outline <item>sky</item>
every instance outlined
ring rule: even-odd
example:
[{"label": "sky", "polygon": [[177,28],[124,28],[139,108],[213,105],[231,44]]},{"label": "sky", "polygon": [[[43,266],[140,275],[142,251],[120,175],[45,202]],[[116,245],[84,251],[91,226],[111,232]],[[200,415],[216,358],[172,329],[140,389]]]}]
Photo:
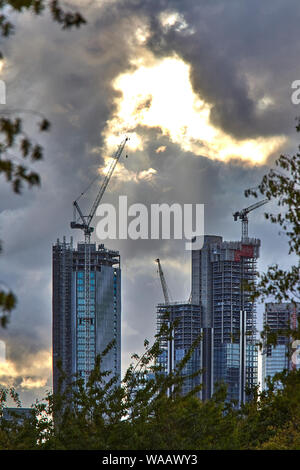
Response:
[{"label": "sky", "polygon": [[[25,189],[21,196],[15,195],[2,177],[0,187],[0,238],[4,244],[0,260],[0,279],[16,293],[19,302],[7,328],[0,330],[0,385],[15,385],[25,407],[43,397],[52,386],[51,361],[52,244],[59,238],[73,236],[75,241],[80,241],[80,233],[70,229],[73,201],[99,175],[81,201],[85,209],[91,206],[111,157],[125,134],[131,138],[126,148],[127,159],[122,157],[102,201],[118,206],[118,196],[127,195],[129,204],[204,204],[206,234],[222,235],[225,240],[240,240],[241,224],[233,221],[232,213],[256,201],[244,198],[244,190],[256,186],[281,153],[292,154],[297,150],[296,117],[300,110],[291,100],[293,81],[300,79],[299,60],[300,51],[299,30],[300,8],[298,0],[274,0],[270,2],[235,0],[170,0],[119,0],[99,1],[78,0],[73,3],[75,9],[80,10],[88,22],[80,28],[70,31],[63,30],[45,13],[37,17],[28,12],[10,15],[17,29],[11,38],[0,40],[4,58],[0,78],[6,82],[6,108],[39,111],[51,122],[50,133],[39,135],[34,116],[26,112],[24,120],[25,129],[44,146],[44,160],[30,166],[41,174],[41,188]],[[145,338],[152,340],[156,327],[155,306],[163,300],[155,259],[160,257],[173,301],[188,299],[190,292],[190,252],[185,249],[184,240],[106,240],[106,247],[120,250],[122,269],[122,363],[124,371],[133,353],[142,351]],[[261,271],[276,262],[287,268],[294,260],[288,255],[287,242],[276,227],[265,221],[261,208],[250,214],[249,235],[261,239],[261,255],[258,266]],[[258,306],[258,327],[262,324],[262,307]]]}]

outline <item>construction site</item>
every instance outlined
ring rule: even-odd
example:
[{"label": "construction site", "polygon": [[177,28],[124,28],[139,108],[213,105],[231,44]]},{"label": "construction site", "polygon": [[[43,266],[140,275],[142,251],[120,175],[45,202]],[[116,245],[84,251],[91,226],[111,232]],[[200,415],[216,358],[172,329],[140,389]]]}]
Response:
[{"label": "construction site", "polygon": [[161,361],[167,373],[172,371],[183,357],[183,351],[188,352],[196,340],[200,338],[199,345],[195,350],[183,374],[189,375],[201,370],[198,377],[189,382],[187,377],[185,392],[194,385],[203,385],[199,396],[204,400],[211,398],[217,383],[224,382],[227,386],[228,400],[234,400],[240,405],[248,400],[245,389],[256,385],[258,380],[258,353],[256,343],[256,306],[247,287],[255,285],[260,246],[260,240],[248,236],[248,213],[266,204],[269,200],[263,200],[233,214],[234,220],[242,220],[242,233],[240,241],[223,241],[222,237],[214,235],[205,235],[202,250],[192,250],[191,293],[189,300],[185,302],[171,302],[167,285],[160,261],[156,259],[165,302],[157,305],[157,328],[159,332],[163,324],[174,325],[172,340],[163,338],[161,344],[163,351]]}]

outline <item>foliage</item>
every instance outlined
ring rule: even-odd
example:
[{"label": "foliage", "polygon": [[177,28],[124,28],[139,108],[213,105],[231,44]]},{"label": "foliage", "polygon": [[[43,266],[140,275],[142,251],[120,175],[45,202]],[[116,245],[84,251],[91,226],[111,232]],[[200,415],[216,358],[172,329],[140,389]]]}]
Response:
[{"label": "foliage", "polygon": [[[269,382],[267,390],[257,394],[255,399],[251,402],[243,407],[241,411],[241,420],[239,420],[238,432],[240,437],[241,448],[260,449],[290,449],[295,448],[299,449],[300,428],[297,429],[300,417],[300,371],[295,370],[291,371],[286,371],[276,374]],[[284,434],[287,429],[294,430],[289,436]]]},{"label": "foliage", "polygon": [[79,12],[66,11],[61,7],[61,3],[57,0],[0,0],[0,8],[2,12],[0,16],[0,28],[2,36],[7,37],[13,33],[15,28],[9,19],[10,13],[13,12],[21,13],[27,10],[38,16],[46,9],[50,11],[53,20],[61,25],[63,29],[74,27],[78,27],[87,22]]},{"label": "foliage", "polygon": [[[264,299],[269,296],[273,296],[276,301],[280,302],[286,300],[300,299],[300,264],[299,260],[300,252],[300,154],[299,152],[292,156],[282,155],[275,161],[276,168],[272,168],[268,173],[263,176],[262,180],[257,189],[249,189],[245,191],[246,198],[250,195],[257,197],[259,193],[271,201],[275,199],[280,210],[278,214],[267,212],[265,215],[266,220],[279,225],[288,238],[289,254],[295,254],[298,258],[298,265],[294,266],[287,270],[282,269],[276,264],[269,266],[267,272],[261,275],[254,292],[254,297]],[[297,131],[300,132],[300,119],[298,119]]]},{"label": "foliage", "polygon": [[9,420],[1,418],[2,409],[8,405],[8,399],[13,400],[18,408],[21,404],[17,394],[13,388],[0,390],[0,449],[81,450],[196,450],[300,449],[300,371],[285,371],[270,380],[267,390],[260,392],[257,387],[251,391],[251,399],[239,409],[235,404],[226,401],[227,391],[225,385],[219,384],[210,400],[202,402],[198,396],[201,387],[196,387],[188,394],[183,394],[182,386],[187,378],[182,372],[192,353],[196,342],[171,375],[165,374],[160,364],[161,338],[171,338],[174,328],[163,325],[152,346],[146,340],[144,354],[132,356],[133,360],[126,372],[121,384],[110,372],[102,370],[103,360],[113,346],[113,342],[98,356],[93,370],[86,384],[80,376],[75,376],[70,380],[59,365],[60,370],[58,392],[54,395],[49,392],[43,401],[33,404],[31,416]]},{"label": "foliage", "polygon": [[[279,225],[283,232],[287,236],[289,249],[289,255],[296,255],[299,264],[293,265],[288,269],[282,269],[276,264],[269,266],[266,272],[258,276],[258,280],[255,284],[249,285],[246,288],[251,291],[253,300],[260,298],[263,301],[271,297],[277,302],[289,301],[295,304],[300,300],[300,184],[300,154],[298,151],[294,156],[282,155],[275,161],[275,168],[271,168],[268,173],[264,175],[261,182],[257,188],[249,189],[245,191],[246,198],[250,195],[257,197],[259,193],[271,201],[275,200],[280,210],[278,213],[265,212],[265,218],[274,224]],[[300,339],[300,321],[296,329],[286,325],[277,331],[273,331],[265,324],[261,335],[260,348],[266,348],[268,345],[276,347],[279,336],[286,336],[292,340]],[[300,132],[300,118],[297,118],[298,123],[296,127],[297,132]],[[290,348],[289,355],[293,353],[292,348]]]},{"label": "foliage", "polygon": [[[121,384],[107,371],[101,371],[102,358],[109,352],[112,342],[98,359],[86,385],[81,377],[75,376],[71,382],[67,382],[67,377],[61,369],[59,390],[56,395],[50,394],[41,402],[32,406],[32,417],[12,421],[0,420],[0,449],[53,449],[70,450],[75,449],[104,450],[113,449],[124,450],[147,449],[196,449],[233,448],[235,425],[234,417],[236,413],[231,405],[225,403],[226,391],[225,387],[220,387],[210,401],[204,403],[197,398],[198,387],[186,395],[182,395],[182,385],[186,377],[182,376],[182,370],[190,354],[188,354],[171,376],[164,374],[158,360],[161,351],[159,335],[152,346],[145,342],[145,351],[142,356],[134,355],[134,362],[129,367]],[[10,395],[20,407],[18,397],[14,390],[2,390],[0,397],[0,411],[7,403],[7,399]],[[172,393],[166,393],[172,389]]]},{"label": "foliage", "polygon": [[[76,377],[68,384],[66,374],[61,371],[59,392],[55,395],[49,393],[44,400],[32,406],[32,415],[23,419],[7,420],[1,419],[1,412],[10,398],[20,407],[20,402],[14,389],[0,390],[0,449],[83,450],[197,450],[300,449],[300,371],[284,372],[270,380],[268,389],[263,392],[253,391],[251,401],[238,409],[231,403],[226,402],[226,386],[219,386],[211,399],[203,402],[197,396],[197,390],[187,395],[182,395],[180,385],[183,379],[180,373],[176,373],[171,377],[164,374],[156,361],[160,351],[158,339],[151,347],[145,342],[145,353],[140,357],[135,355],[135,362],[130,365],[121,384],[107,371],[100,371],[103,358],[111,348],[112,344],[97,359],[94,369],[85,387],[82,377]],[[177,392],[169,395],[165,392],[172,386],[177,387]]]}]

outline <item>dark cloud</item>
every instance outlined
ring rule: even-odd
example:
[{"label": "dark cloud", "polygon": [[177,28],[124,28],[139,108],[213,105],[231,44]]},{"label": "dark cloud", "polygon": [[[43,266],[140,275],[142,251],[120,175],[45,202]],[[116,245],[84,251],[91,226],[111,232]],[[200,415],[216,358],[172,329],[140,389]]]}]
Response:
[{"label": "dark cloud", "polygon": [[[294,0],[287,3],[282,0],[276,0],[267,5],[257,0],[250,3],[233,0],[226,2],[219,0],[212,2],[193,0],[185,2],[175,0],[166,2],[162,1],[124,0],[115,4],[114,12],[121,20],[136,15],[147,18],[151,33],[147,43],[155,54],[162,56],[176,53],[191,65],[191,77],[194,89],[200,96],[213,105],[212,114],[212,122],[237,138],[245,138],[282,133],[289,133],[292,123],[290,114],[293,107],[290,100],[291,92],[291,84],[298,76],[297,58],[299,54],[298,27],[300,14],[298,2]],[[187,24],[187,28],[164,28],[159,20],[159,15],[164,11],[179,12]],[[273,97],[275,105],[262,111],[257,111],[257,100],[266,95]],[[102,17],[101,24],[106,21],[116,21],[109,7],[109,12],[105,11]]]}]

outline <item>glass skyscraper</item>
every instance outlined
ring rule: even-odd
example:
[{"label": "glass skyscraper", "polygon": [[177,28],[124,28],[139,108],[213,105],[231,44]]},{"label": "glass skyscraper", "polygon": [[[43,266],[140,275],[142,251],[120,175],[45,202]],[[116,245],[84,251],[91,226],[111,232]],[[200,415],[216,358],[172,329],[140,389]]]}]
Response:
[{"label": "glass skyscraper", "polygon": [[121,370],[121,273],[119,252],[106,249],[103,245],[90,244],[89,300],[88,317],[85,304],[86,293],[85,256],[85,243],[78,243],[77,250],[73,246],[73,242],[67,243],[65,237],[61,243],[58,239],[53,248],[53,388],[55,394],[58,389],[59,370],[56,362],[60,360],[63,371],[71,378],[75,373],[86,380],[95,363],[96,356],[104,351],[108,344],[114,341],[113,347],[103,359],[101,365],[103,371],[109,371],[120,380]]}]

